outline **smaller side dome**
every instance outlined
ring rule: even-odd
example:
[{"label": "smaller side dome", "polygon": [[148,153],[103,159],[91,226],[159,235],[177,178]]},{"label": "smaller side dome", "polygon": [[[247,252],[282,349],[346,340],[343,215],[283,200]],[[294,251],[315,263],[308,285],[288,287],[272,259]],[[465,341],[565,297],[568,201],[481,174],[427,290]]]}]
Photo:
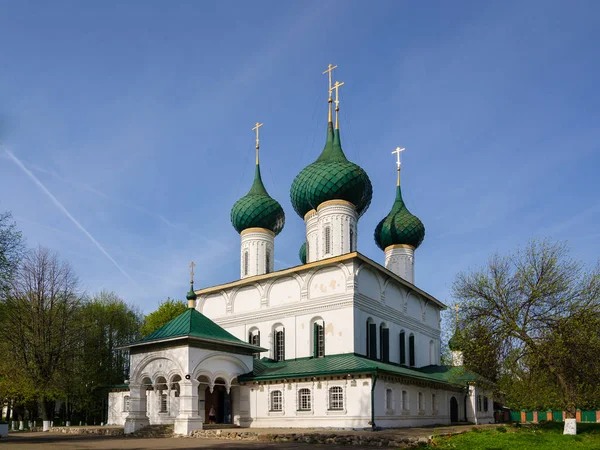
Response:
[{"label": "smaller side dome", "polygon": [[195,301],[197,298],[197,296],[194,291],[193,284],[191,284],[190,287],[190,289],[186,295],[186,298],[188,301],[193,300]]},{"label": "smaller side dome", "polygon": [[397,187],[396,199],[391,211],[384,219],[380,221],[375,230],[374,237],[377,245],[383,250],[389,246],[400,244],[409,245],[415,248],[419,247],[424,239],[425,233],[425,228],[421,220],[409,212],[402,198],[401,189],[399,185]]},{"label": "smaller side dome", "polygon": [[262,180],[260,172],[260,167],[257,163],[255,172],[255,176],[253,184],[247,195],[238,200],[231,209],[231,221],[234,228],[240,233],[246,229],[255,227],[267,229],[277,235],[282,231],[285,221],[285,214],[280,204],[268,194]]},{"label": "smaller side dome", "polygon": [[307,242],[303,243],[299,250],[299,257],[302,264],[306,264],[306,256],[307,258],[306,251],[306,243]]}]

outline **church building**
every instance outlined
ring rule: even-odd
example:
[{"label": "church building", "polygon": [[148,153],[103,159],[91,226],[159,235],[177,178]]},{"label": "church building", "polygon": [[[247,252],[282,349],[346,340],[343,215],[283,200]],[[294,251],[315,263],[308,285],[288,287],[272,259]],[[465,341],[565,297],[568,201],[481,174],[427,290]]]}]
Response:
[{"label": "church building", "polygon": [[441,366],[440,312],[447,307],[415,284],[415,253],[425,238],[425,228],[420,219],[410,213],[403,199],[400,181],[400,148],[396,149],[397,173],[394,201],[389,212],[377,211],[383,218],[374,230],[375,243],[382,251],[380,263],[358,253],[358,220],[369,208],[373,193],[370,179],[363,169],[347,159],[342,147],[339,116],[339,88],[343,83],[332,84],[333,65],[329,65],[328,119],[325,146],[314,162],[301,170],[292,183],[290,193],[293,207],[307,228],[299,251],[300,265],[274,272],[275,238],[283,229],[286,217],[280,204],[269,195],[262,181],[259,159],[259,122],[256,126],[256,161],[254,181],[248,193],[232,206],[231,223],[240,236],[240,280],[196,290],[192,282],[187,297],[189,309],[155,332],[125,347],[130,350],[130,378],[127,384],[109,394],[109,424],[122,424],[128,434],[150,424],[175,424],[175,433],[186,435],[210,422],[251,427],[382,428],[419,426],[457,422],[486,423],[493,422],[493,401],[477,375],[463,370],[459,344],[453,343],[454,366]]}]

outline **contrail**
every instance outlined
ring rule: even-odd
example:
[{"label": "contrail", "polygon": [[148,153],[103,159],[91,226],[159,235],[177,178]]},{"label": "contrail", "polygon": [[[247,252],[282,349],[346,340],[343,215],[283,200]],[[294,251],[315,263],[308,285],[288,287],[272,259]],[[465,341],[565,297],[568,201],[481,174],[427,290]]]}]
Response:
[{"label": "contrail", "polygon": [[12,153],[8,149],[4,149],[9,158],[48,196],[58,209],[66,215],[68,219],[72,221],[92,242],[118,269],[124,276],[137,286],[137,283],[132,278],[112,257],[94,237],[76,220],[60,202],[44,185],[31,171],[27,169],[19,159]]}]

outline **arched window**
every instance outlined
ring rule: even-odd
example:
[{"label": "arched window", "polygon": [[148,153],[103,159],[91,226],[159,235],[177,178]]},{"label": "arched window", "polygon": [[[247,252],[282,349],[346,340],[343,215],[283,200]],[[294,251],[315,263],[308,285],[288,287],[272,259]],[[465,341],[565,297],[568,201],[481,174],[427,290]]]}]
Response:
[{"label": "arched window", "polygon": [[354,250],[354,228],[352,227],[350,227],[350,233],[349,242],[350,252],[353,252]]},{"label": "arched window", "polygon": [[179,375],[175,375],[171,378],[170,387],[171,391],[174,392],[174,397],[179,397],[180,395],[180,384],[181,378]]},{"label": "arched window", "polygon": [[401,366],[406,364],[406,343],[405,332],[406,331],[402,330],[399,335],[399,342],[400,358],[400,362]]},{"label": "arched window", "polygon": [[[260,346],[260,332],[257,328],[253,328],[249,330],[248,342],[253,345],[258,346]],[[253,358],[260,358],[260,353],[256,353],[252,355],[255,357]]]},{"label": "arched window", "polygon": [[310,411],[311,409],[311,394],[310,389],[306,388],[303,388],[298,391],[298,410],[301,411]]},{"label": "arched window", "polygon": [[370,317],[366,324],[366,354],[368,358],[373,359],[377,359],[377,329],[376,325]]},{"label": "arched window", "polygon": [[310,242],[306,241],[306,263],[308,263],[310,262],[310,258],[309,243]]},{"label": "arched window", "polygon": [[324,326],[324,322],[322,319],[314,320],[313,327],[313,358],[321,357],[325,356],[325,345]]},{"label": "arched window", "polygon": [[266,273],[270,273],[271,271],[271,255],[270,250],[267,249],[266,252],[266,259],[265,263],[266,263],[265,271]]},{"label": "arched window", "polygon": [[285,360],[285,330],[282,325],[275,329],[274,336],[274,349],[273,347],[274,353],[274,361],[281,361]]},{"label": "arched window", "polygon": [[130,396],[126,395],[123,400],[123,411],[125,412],[129,412],[130,410]]},{"label": "arched window", "polygon": [[324,233],[325,250],[325,254],[330,254],[331,252],[331,227],[326,225]]},{"label": "arched window", "polygon": [[432,365],[436,364],[435,351],[435,345],[433,340],[430,340],[429,347],[429,357],[430,361],[429,364]]},{"label": "arched window", "polygon": [[389,330],[386,325],[382,323],[380,326],[380,360],[383,362],[389,362]]},{"label": "arched window", "polygon": [[393,406],[393,393],[392,389],[386,389],[385,394],[385,408],[390,411],[394,409]]},{"label": "arched window", "polygon": [[243,258],[243,272],[245,276],[248,275],[249,271],[249,255],[248,251],[244,251]]},{"label": "arched window", "polygon": [[411,367],[415,366],[415,338],[414,334],[411,333],[409,337],[409,364]]},{"label": "arched window", "polygon": [[418,404],[417,402],[418,407],[418,411],[424,411],[425,407],[424,408],[423,394],[422,392],[418,392]]},{"label": "arched window", "polygon": [[282,391],[278,390],[276,390],[271,392],[270,397],[270,410],[273,411],[282,411],[283,407],[282,406]]},{"label": "arched window", "polygon": [[403,389],[402,394],[402,408],[404,411],[408,411],[409,409],[409,395],[407,391]]},{"label": "arched window", "polygon": [[344,410],[344,401],[343,388],[339,386],[334,386],[329,389],[329,410]]}]

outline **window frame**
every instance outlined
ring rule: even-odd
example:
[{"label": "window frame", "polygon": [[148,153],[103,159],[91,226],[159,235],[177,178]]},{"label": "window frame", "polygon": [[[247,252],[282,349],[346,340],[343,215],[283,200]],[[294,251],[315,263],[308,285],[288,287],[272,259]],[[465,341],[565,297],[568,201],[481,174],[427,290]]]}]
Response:
[{"label": "window frame", "polygon": [[[270,392],[269,397],[270,402],[269,407],[269,412],[283,412],[283,391],[279,389],[277,389]],[[276,406],[280,407],[278,408],[274,407]],[[278,399],[275,398],[278,397]]]},{"label": "window frame", "polygon": [[297,395],[297,408],[296,408],[298,412],[312,412],[312,392],[310,388],[306,387],[298,388]]},{"label": "window frame", "polygon": [[328,388],[328,411],[345,411],[345,394],[344,390],[342,386],[336,385],[337,386],[332,386]]}]

